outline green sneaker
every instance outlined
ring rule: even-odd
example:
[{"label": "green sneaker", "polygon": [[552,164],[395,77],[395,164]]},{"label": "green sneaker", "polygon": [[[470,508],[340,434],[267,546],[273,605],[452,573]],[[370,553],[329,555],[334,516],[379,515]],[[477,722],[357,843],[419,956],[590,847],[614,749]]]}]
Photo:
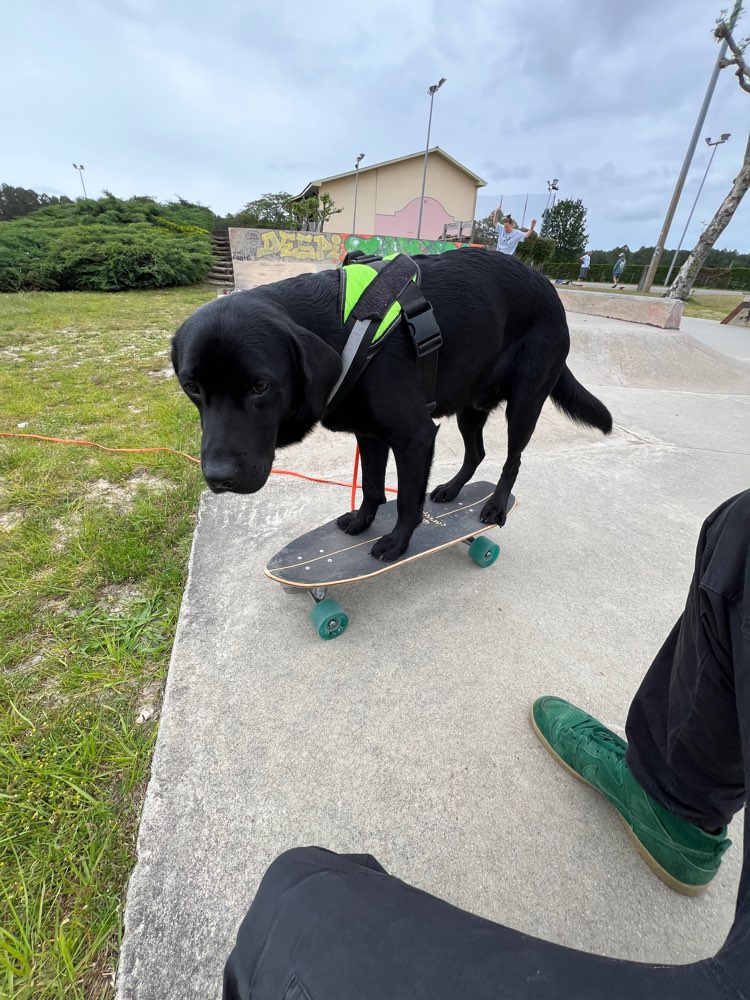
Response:
[{"label": "green sneaker", "polygon": [[628,769],[625,758],[627,743],[592,717],[564,700],[553,697],[541,697],[532,705],[531,725],[544,748],[572,775],[600,792],[618,811],[635,846],[652,871],[671,888],[682,894],[696,895],[702,892],[717,872],[723,855],[732,842],[726,836],[726,828],[714,835],[668,812],[639,785]]}]

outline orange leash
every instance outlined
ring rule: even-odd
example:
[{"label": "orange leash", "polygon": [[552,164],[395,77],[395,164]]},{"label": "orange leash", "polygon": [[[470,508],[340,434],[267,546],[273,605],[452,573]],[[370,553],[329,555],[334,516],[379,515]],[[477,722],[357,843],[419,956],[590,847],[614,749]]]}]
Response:
[{"label": "orange leash", "polygon": [[[28,439],[72,445],[90,446],[109,453],[127,453],[131,454],[164,452],[180,456],[200,466],[200,460],[184,452],[167,447],[133,448],[113,448],[83,439],[69,439],[30,434],[7,432],[0,431],[0,437]],[[357,447],[355,453],[354,472],[350,483],[309,476],[295,471],[275,468],[271,470],[272,474],[286,475],[316,483],[340,486],[351,489],[351,497],[352,511],[356,506],[356,489],[362,485],[357,482],[359,463],[359,448]],[[397,493],[397,489],[386,487],[386,492]]]},{"label": "orange leash", "polygon": [[94,442],[80,439],[68,439],[31,434],[26,434],[6,432],[0,432],[1,437],[32,439],[43,441],[73,445],[81,445],[90,446],[111,453],[143,453],[166,452],[178,455],[200,466],[200,460],[186,453],[166,447],[137,448],[110,448]]},{"label": "orange leash", "polygon": [[358,475],[360,454],[358,445],[355,448],[355,454],[353,472],[351,486],[351,509],[353,512],[356,508],[356,502],[357,480]]}]

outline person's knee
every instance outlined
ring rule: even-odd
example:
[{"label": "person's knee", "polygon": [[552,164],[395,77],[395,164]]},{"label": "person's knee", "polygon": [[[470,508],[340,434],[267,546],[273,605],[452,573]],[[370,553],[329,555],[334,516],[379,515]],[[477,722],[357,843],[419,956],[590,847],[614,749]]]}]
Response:
[{"label": "person's knee", "polygon": [[299,846],[290,849],[277,856],[271,863],[265,872],[264,879],[272,882],[275,886],[292,885],[307,874],[327,868],[331,853],[321,848],[314,846]]}]

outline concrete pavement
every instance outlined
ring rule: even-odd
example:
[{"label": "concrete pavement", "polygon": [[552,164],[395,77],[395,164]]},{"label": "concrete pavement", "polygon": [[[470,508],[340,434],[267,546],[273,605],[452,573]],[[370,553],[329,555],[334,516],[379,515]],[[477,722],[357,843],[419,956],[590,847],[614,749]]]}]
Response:
[{"label": "concrete pavement", "polygon": [[[696,960],[718,949],[731,922],[741,859],[741,820],[730,831],[736,842],[709,891],[698,900],[679,897],[657,881],[637,855],[615,814],[598,796],[565,774],[539,745],[528,724],[529,705],[540,694],[559,694],[590,710],[621,733],[633,692],[684,603],[701,521],[719,502],[750,485],[750,371],[743,344],[729,339],[719,324],[694,329],[702,338],[571,313],[571,368],[612,410],[616,427],[610,439],[575,426],[548,405],[525,456],[516,489],[521,504],[497,537],[504,551],[492,569],[479,570],[459,546],[335,594],[352,618],[348,632],[333,642],[320,641],[308,621],[309,597],[285,592],[262,576],[264,562],[289,539],[348,508],[347,490],[277,476],[255,497],[203,495],[139,837],[138,860],[129,888],[118,991],[119,1000],[219,998],[222,966],[264,869],[278,853],[299,843],[373,853],[394,874],[476,913],[554,941],[619,957],[670,963]],[[345,481],[351,476],[352,439],[322,431],[276,457],[282,467]],[[445,421],[438,438],[433,484],[454,473],[462,452],[455,421]],[[502,415],[495,415],[485,434],[488,456],[478,475],[497,479],[506,447]]]}]

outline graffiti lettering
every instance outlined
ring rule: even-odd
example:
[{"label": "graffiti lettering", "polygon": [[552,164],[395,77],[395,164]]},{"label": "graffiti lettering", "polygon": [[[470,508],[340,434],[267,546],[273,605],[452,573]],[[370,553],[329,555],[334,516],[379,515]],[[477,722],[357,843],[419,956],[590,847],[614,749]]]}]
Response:
[{"label": "graffiti lettering", "polygon": [[367,253],[374,253],[382,256],[398,253],[404,253],[408,255],[423,254],[437,254],[460,247],[461,243],[439,240],[427,240],[403,237],[381,236],[361,236],[352,234],[346,237],[345,243],[347,251],[359,249]]},{"label": "graffiti lettering", "polygon": [[315,233],[291,231],[232,228],[231,233],[232,258],[237,261],[273,260],[305,263],[328,262],[332,264],[340,262],[348,251],[358,250],[382,256],[399,253],[412,254],[438,254],[461,247],[461,243],[443,240],[430,240],[401,237],[339,233]]},{"label": "graffiti lettering", "polygon": [[260,233],[260,243],[255,249],[255,259],[272,256],[285,260],[306,261],[339,260],[343,258],[342,237],[338,234],[327,234],[272,230],[267,230]]}]

